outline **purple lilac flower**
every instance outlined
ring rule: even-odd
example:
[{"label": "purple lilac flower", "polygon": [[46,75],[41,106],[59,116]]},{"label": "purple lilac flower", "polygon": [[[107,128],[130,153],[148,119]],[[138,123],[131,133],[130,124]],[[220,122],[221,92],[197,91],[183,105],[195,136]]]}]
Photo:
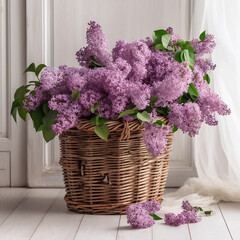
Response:
[{"label": "purple lilac flower", "polygon": [[215,40],[213,35],[209,34],[208,33],[203,41],[201,41],[198,39],[194,39],[191,41],[192,43],[191,45],[194,49],[197,54],[197,55],[202,56],[205,54],[212,53],[212,52],[216,45]]},{"label": "purple lilac flower", "polygon": [[133,228],[143,228],[150,227],[154,224],[154,220],[153,219],[149,214],[150,213],[155,213],[155,212],[160,210],[161,206],[158,201],[153,200],[149,200],[151,201],[147,201],[136,204],[133,204],[127,207],[126,211],[128,222],[129,223],[130,223]]},{"label": "purple lilac flower", "polygon": [[201,73],[197,73],[196,75],[195,73],[195,81],[194,83],[198,91],[199,97],[198,104],[200,108],[202,115],[202,121],[205,121],[207,124],[212,125],[217,125],[218,123],[216,119],[215,118],[215,113],[217,113],[221,115],[228,115],[232,112],[231,111],[228,107],[221,99],[217,94],[213,92],[213,91],[207,83],[203,78]]},{"label": "purple lilac flower", "polygon": [[171,38],[170,42],[175,44],[178,42],[176,41],[181,41],[183,40],[179,37],[180,36],[176,34],[171,27],[168,27],[166,31],[170,34],[171,34]]},{"label": "purple lilac flower", "polygon": [[35,110],[36,108],[40,106],[41,102],[44,102],[42,101],[47,100],[46,94],[43,92],[41,87],[36,87],[35,89],[35,93],[31,93],[27,96],[23,102],[25,110],[28,112],[32,111],[30,110]]},{"label": "purple lilac flower", "polygon": [[169,132],[171,129],[171,127],[169,125],[165,126],[163,126],[160,128],[157,126],[151,123],[145,123],[145,130],[143,136],[144,141],[149,152],[154,156],[158,156],[163,153],[164,153],[167,142],[167,141],[166,137]]},{"label": "purple lilac flower", "polygon": [[131,43],[128,43],[122,40],[117,42],[115,48],[112,50],[113,60],[115,60],[120,57],[128,62],[132,68],[130,74],[129,79],[132,81],[137,82],[135,81],[140,81],[145,77],[146,77],[147,72],[146,65],[150,58],[151,54],[151,52],[149,48],[145,42],[140,40],[137,40]]},{"label": "purple lilac flower", "polygon": [[193,207],[188,201],[183,201],[182,203],[182,207],[183,211],[180,214],[176,215],[172,213],[165,214],[164,220],[167,225],[178,226],[183,224],[192,223],[196,223],[201,221],[201,217],[197,216],[198,209],[197,207]]},{"label": "purple lilac flower", "polygon": [[144,109],[148,106],[150,102],[149,100],[151,96],[150,94],[151,90],[152,89],[148,86],[150,85],[143,84],[140,82],[132,82],[134,83],[129,83],[129,89],[128,87],[129,95],[130,99],[131,97],[131,102],[136,106],[137,106],[139,110],[143,110]]},{"label": "purple lilac flower", "polygon": [[174,213],[168,213],[167,215],[166,213],[164,218],[165,224],[173,226],[179,226],[186,223],[185,219],[186,221],[186,219],[184,215],[182,214],[175,215]]},{"label": "purple lilac flower", "polygon": [[155,200],[148,200],[150,201],[146,201],[138,204],[140,205],[140,206],[145,209],[148,213],[152,213],[153,214],[161,209],[161,206],[159,202]]},{"label": "purple lilac flower", "polygon": [[51,94],[49,95],[53,95],[65,93],[69,90],[66,87],[66,80],[65,75],[61,67],[57,68],[53,68],[47,67],[45,68],[44,68],[41,74],[40,80],[41,86],[43,91],[48,92]]},{"label": "purple lilac flower", "polygon": [[186,92],[189,86],[190,81],[191,83],[192,72],[191,70],[186,63],[181,63],[181,64],[175,61],[171,65],[171,70],[167,72],[163,79],[161,81],[157,81],[153,83],[152,92],[152,96],[155,96],[159,98],[157,104],[161,106],[165,106],[170,102],[174,101],[175,100],[185,92]]},{"label": "purple lilac flower", "polygon": [[150,216],[148,211],[143,208],[139,205],[136,206],[132,205],[128,207],[127,207],[126,211],[127,217],[127,223],[128,223],[133,227],[131,228],[136,228],[138,229],[151,227],[155,223],[153,218]]},{"label": "purple lilac flower", "polygon": [[183,201],[182,204],[181,208],[184,210],[189,211],[195,210],[199,208],[195,208],[187,201]]},{"label": "purple lilac flower", "polygon": [[82,110],[81,105],[77,102],[73,102],[70,96],[66,94],[62,94],[62,95],[53,96],[49,102],[48,101],[48,105],[51,110],[55,110],[58,111],[57,119],[57,123],[56,123],[52,126],[52,130],[57,134],[61,134],[62,132],[66,131],[77,124],[78,120],[81,115]]},{"label": "purple lilac flower", "polygon": [[216,65],[212,63],[213,62],[209,59],[205,59],[197,57],[195,62],[194,67],[195,71],[193,72],[201,72],[203,76],[204,75],[208,72],[208,71],[213,70],[215,69]]},{"label": "purple lilac flower", "polygon": [[174,124],[179,128],[185,133],[187,133],[191,136],[194,136],[199,133],[199,130],[201,126],[202,122],[202,113],[198,104],[189,102],[184,104],[174,103],[170,105],[171,110],[168,115],[168,118],[171,124]]},{"label": "purple lilac flower", "polygon": [[110,62],[109,43],[107,39],[106,39],[102,30],[101,26],[97,24],[93,21],[92,20],[89,24],[90,27],[87,30],[86,37],[88,46],[80,49],[76,54],[78,62],[82,66],[88,67],[90,64],[90,57],[94,57],[95,61],[105,66]]}]

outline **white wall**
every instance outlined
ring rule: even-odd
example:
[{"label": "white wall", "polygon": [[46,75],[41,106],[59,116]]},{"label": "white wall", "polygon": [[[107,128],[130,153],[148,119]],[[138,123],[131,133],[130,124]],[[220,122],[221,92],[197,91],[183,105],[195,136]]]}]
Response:
[{"label": "white wall", "polygon": [[24,186],[27,182],[27,176],[26,172],[27,168],[26,150],[26,125],[19,118],[17,126],[14,121],[10,116],[10,110],[13,97],[16,88],[25,83],[25,78],[23,74],[25,67],[26,56],[25,21],[25,1],[23,0],[15,1],[17,0],[0,0],[0,186]]}]

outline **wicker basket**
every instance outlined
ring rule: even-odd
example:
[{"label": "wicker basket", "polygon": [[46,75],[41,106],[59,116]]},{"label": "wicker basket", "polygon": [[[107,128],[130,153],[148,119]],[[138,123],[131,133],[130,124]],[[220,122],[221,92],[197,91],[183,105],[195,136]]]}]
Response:
[{"label": "wicker basket", "polygon": [[[127,205],[153,199],[161,202],[168,173],[169,160],[172,149],[172,132],[167,137],[167,145],[165,153],[158,157],[149,156],[142,137],[144,129],[138,120],[128,122],[120,120],[106,122],[110,131],[108,143],[101,139],[94,133],[94,127],[88,122],[90,120],[80,119],[78,125],[60,136],[61,159],[60,164],[62,165],[66,192],[65,200],[69,209],[70,210],[81,213],[104,214],[123,214]],[[160,118],[163,120],[167,123],[166,118]]]}]

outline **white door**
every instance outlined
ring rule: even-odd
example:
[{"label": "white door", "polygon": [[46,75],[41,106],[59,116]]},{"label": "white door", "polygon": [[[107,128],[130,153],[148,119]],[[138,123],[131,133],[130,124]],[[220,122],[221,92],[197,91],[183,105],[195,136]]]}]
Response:
[{"label": "white door", "polygon": [[27,182],[27,175],[26,171],[27,167],[26,140],[26,125],[18,117],[18,123],[17,125],[10,116],[11,100],[12,102],[15,90],[21,85],[25,83],[23,72],[25,68],[25,5],[24,1],[0,0],[0,186],[24,186]]},{"label": "white door", "polygon": [[[155,29],[164,28],[171,26],[184,38],[189,38],[190,22],[190,0],[157,0],[153,1],[139,0],[94,0],[90,1],[80,0],[27,0],[27,63],[35,62],[36,64],[43,63],[50,66],[57,66],[65,64],[72,66],[78,66],[75,56],[76,51],[81,47],[85,45],[85,33],[87,24],[90,20],[94,20],[103,26],[104,32],[110,41],[112,48],[117,40],[122,39],[129,41],[150,36]],[[32,123],[28,123],[28,182],[31,187],[43,186],[63,186],[61,172],[61,170],[58,164],[59,159],[58,140],[55,140],[51,143],[45,144],[40,134],[33,131]],[[187,178],[196,174],[194,169],[192,156],[191,139],[187,136],[177,133],[174,138],[174,151],[172,156],[169,176],[168,181],[168,186],[180,186]]]}]

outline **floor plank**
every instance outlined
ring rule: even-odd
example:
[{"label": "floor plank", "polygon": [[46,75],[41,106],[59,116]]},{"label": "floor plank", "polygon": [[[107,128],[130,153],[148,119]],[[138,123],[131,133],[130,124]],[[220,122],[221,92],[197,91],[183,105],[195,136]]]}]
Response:
[{"label": "floor plank", "polygon": [[224,220],[221,214],[221,212],[217,205],[210,205],[209,209],[214,210],[213,215],[207,217],[203,217],[201,222],[194,224],[189,224],[190,233],[192,238],[192,240],[204,240],[202,239],[211,240],[231,240],[231,238]]},{"label": "floor plank", "polygon": [[7,219],[0,227],[0,239],[9,240],[28,240],[31,236],[46,213],[57,196],[61,191],[58,189],[30,189],[29,192],[20,203],[18,206]]},{"label": "floor plank", "polygon": [[74,240],[115,240],[116,238],[119,222],[119,220],[120,216],[116,215],[84,215],[83,219],[76,236]]},{"label": "floor plank", "polygon": [[178,227],[171,226],[167,225],[164,223],[159,221],[158,223],[157,221],[153,227],[153,240],[161,239],[162,240],[189,240],[191,239],[189,233],[188,226],[186,225],[182,225]]},{"label": "floor plank", "polygon": [[127,223],[127,219],[126,215],[122,215],[120,221],[119,229],[118,231],[117,240],[152,240],[152,226],[151,228],[141,229],[132,229],[130,225]]},{"label": "floor plank", "polygon": [[240,203],[224,202],[220,202],[219,205],[220,208],[223,216],[225,220],[232,237],[235,240],[239,240],[240,238]]},{"label": "floor plank", "polygon": [[0,225],[7,219],[12,212],[18,205],[22,200],[28,191],[28,189],[24,188],[0,188]]},{"label": "floor plank", "polygon": [[51,208],[41,222],[37,229],[32,236],[31,240],[73,240],[77,232],[79,226],[83,217],[83,215],[81,214],[77,214],[68,210],[66,206],[64,199],[65,192],[66,191],[62,190]]}]

